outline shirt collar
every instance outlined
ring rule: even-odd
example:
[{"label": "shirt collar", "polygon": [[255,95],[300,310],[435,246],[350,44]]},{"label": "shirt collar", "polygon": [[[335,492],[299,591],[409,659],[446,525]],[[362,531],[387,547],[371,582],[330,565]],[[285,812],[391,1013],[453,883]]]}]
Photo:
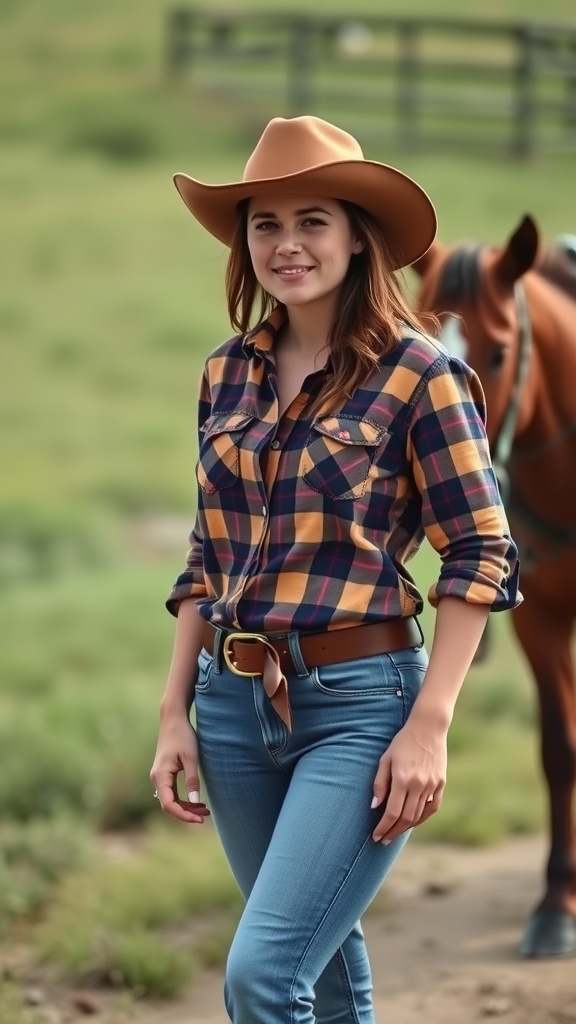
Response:
[{"label": "shirt collar", "polygon": [[281,329],[287,321],[287,316],[286,309],[282,306],[277,306],[271,313],[268,318],[260,323],[252,330],[245,335],[243,342],[244,350],[250,355],[252,350],[261,355],[271,354],[275,342]]}]

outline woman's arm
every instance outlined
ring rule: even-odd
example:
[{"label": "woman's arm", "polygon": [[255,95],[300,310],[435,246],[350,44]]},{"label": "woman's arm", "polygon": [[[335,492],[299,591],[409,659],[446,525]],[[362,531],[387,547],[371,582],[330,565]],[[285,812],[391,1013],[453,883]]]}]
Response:
[{"label": "woman's arm", "polygon": [[490,609],[488,605],[471,604],[460,598],[446,597],[440,600],[436,612],[434,634],[430,651],[429,664],[421,690],[415,702],[410,716],[440,728],[449,728],[457,698],[481,638]]},{"label": "woman's arm", "polygon": [[178,608],[173,652],[166,685],[161,701],[160,710],[161,721],[174,716],[183,715],[188,719],[193,700],[197,671],[198,657],[202,646],[201,635],[203,621],[198,612],[196,600],[189,598],[181,601]]},{"label": "woman's arm", "polygon": [[434,634],[428,667],[422,687],[405,725],[398,733],[381,759],[374,783],[373,808],[385,803],[385,811],[373,833],[374,841],[390,842],[407,829],[421,823],[439,809],[446,780],[447,736],[457,698],[482,634],[489,611],[489,605],[471,604],[460,598],[444,597],[438,602]]},{"label": "woman's arm", "polygon": [[[196,736],[189,720],[197,674],[198,657],[201,647],[202,621],[194,599],[185,599],[179,603],[173,653],[167,681],[160,705],[160,723],[156,754],[150,775],[163,810],[182,821],[201,824],[209,811],[200,800],[200,784],[198,768],[198,753]],[[184,775],[188,800],[181,799],[178,794],[177,781],[181,771]]]}]

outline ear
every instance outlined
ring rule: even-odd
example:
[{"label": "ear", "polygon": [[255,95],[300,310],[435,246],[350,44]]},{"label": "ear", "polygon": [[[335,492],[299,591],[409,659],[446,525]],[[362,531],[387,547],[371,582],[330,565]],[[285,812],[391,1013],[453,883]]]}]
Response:
[{"label": "ear", "polygon": [[352,250],[352,254],[358,254],[365,250],[366,245],[365,241],[361,239],[356,239],[353,245]]},{"label": "ear", "polygon": [[534,265],[538,253],[539,243],[539,233],[535,222],[531,216],[527,214],[522,219],[498,257],[495,264],[495,272],[501,280],[508,285],[512,285]]},{"label": "ear", "polygon": [[414,271],[422,279],[436,261],[439,260],[444,252],[444,247],[438,242],[434,242],[424,254],[420,258],[410,265],[410,269]]}]

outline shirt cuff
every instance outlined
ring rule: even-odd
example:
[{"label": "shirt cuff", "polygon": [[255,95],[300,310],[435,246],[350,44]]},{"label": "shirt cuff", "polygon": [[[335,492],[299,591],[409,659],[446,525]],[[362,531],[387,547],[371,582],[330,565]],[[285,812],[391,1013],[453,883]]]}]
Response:
[{"label": "shirt cuff", "polygon": [[482,604],[490,606],[490,611],[500,611],[509,610],[516,607],[523,601],[523,597],[519,590],[519,565],[516,561],[513,572],[508,576],[504,577],[499,584],[489,577],[471,571],[468,573],[463,569],[456,573],[453,568],[441,571],[439,579],[430,589],[428,593],[428,601],[433,607],[437,607],[439,600],[444,597],[449,596],[461,598],[473,604]]},{"label": "shirt cuff", "polygon": [[179,575],[165,603],[165,606],[172,616],[177,617],[179,606],[182,600],[189,598],[201,599],[207,596],[207,589],[204,580],[198,580],[198,574],[188,570]]}]

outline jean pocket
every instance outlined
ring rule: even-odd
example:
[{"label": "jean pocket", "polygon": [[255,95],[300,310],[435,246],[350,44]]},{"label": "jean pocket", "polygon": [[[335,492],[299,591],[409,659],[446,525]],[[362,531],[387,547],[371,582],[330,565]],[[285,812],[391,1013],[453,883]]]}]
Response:
[{"label": "jean pocket", "polygon": [[315,687],[324,694],[339,698],[360,699],[364,697],[402,697],[403,693],[399,685],[397,672],[391,669],[385,659],[386,655],[375,655],[317,667],[311,670],[310,677]]},{"label": "jean pocket", "polygon": [[195,693],[204,693],[208,692],[211,686],[214,667],[214,658],[202,647],[198,659],[198,674],[195,689]]}]

